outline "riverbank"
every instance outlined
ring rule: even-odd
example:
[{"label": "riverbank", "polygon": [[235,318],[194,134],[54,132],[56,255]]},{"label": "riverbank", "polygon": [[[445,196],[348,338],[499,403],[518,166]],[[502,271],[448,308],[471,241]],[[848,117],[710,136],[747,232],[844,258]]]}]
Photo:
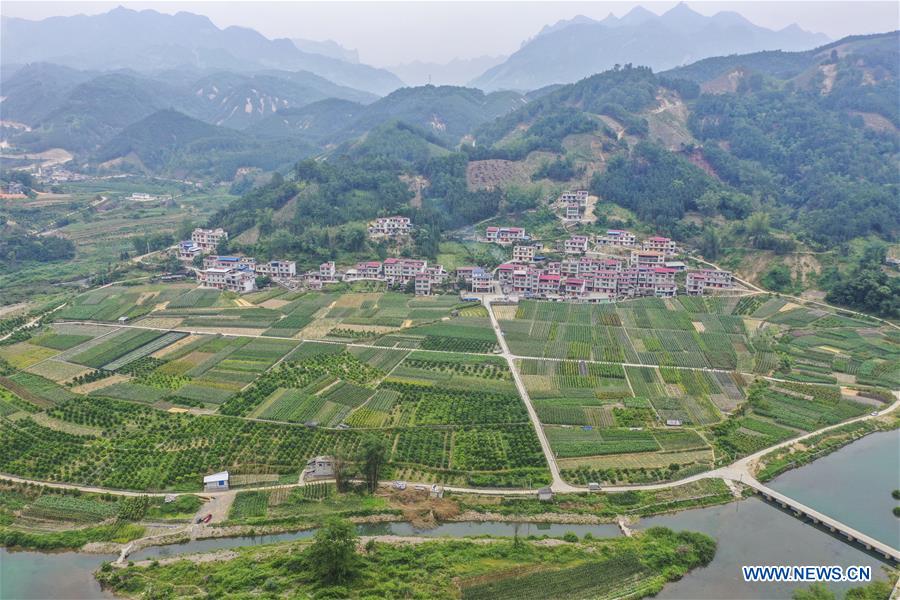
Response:
[{"label": "riverbank", "polygon": [[317,578],[312,544],[304,541],[279,545],[237,549],[224,560],[154,561],[120,569],[104,566],[96,574],[104,586],[127,597],[139,597],[152,588],[154,595],[197,594],[218,597],[225,595],[255,595],[261,591],[271,595],[315,593],[317,597],[445,597],[462,595],[467,598],[550,598],[561,586],[583,595],[640,598],[657,593],[668,582],[712,561],[717,543],[707,535],[656,528],[632,538],[599,539],[567,535],[565,540],[543,541],[502,538],[442,540],[377,536],[355,545],[357,550],[351,562],[350,575],[337,584]]},{"label": "riverbank", "polygon": [[751,465],[751,472],[758,481],[765,483],[786,472],[811,463],[818,459],[823,458],[852,443],[874,433],[900,429],[900,416],[896,412],[879,418],[854,422],[809,438],[791,445],[775,450],[759,459],[755,464]]}]

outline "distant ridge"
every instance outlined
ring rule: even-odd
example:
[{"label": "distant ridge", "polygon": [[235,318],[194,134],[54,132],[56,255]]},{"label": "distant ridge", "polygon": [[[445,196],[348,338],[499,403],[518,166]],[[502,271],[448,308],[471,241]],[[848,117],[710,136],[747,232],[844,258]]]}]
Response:
[{"label": "distant ridge", "polygon": [[657,71],[675,68],[707,57],[779,49],[789,51],[806,50],[829,42],[826,35],[804,31],[795,25],[776,31],[757,26],[736,12],[721,12],[707,18],[681,3],[661,15],[657,15],[639,5],[621,18],[611,15],[601,21],[580,16],[548,26],[500,65],[491,68],[470,82],[471,86],[488,91],[501,89],[530,90],[556,83],[570,83],[621,64],[647,65]]}]

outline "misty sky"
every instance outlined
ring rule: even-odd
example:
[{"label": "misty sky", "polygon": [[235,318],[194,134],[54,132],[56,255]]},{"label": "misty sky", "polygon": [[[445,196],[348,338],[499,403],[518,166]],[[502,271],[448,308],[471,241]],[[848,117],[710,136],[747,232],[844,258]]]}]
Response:
[{"label": "misty sky", "polygon": [[[334,2],[224,2],[215,0],[202,2],[28,2],[3,0],[0,10],[6,16],[39,19],[57,15],[90,14],[105,12],[120,4],[136,10],[148,8],[167,13],[186,11],[206,15],[219,27],[238,25],[253,28],[270,38],[283,37],[319,40],[332,39],[347,47],[359,49],[361,61],[378,66],[386,66],[415,60],[445,62],[455,57],[468,58],[485,55],[510,54],[544,25],[581,14],[600,20],[611,12],[621,17],[638,3],[658,14],[674,6],[677,2],[550,2]],[[738,2],[702,1],[688,2],[694,10],[707,15],[726,10],[739,12],[756,24],[776,30],[795,22],[809,31],[822,32],[834,39],[847,35],[881,32],[900,28],[900,3],[895,1],[875,2],[852,2],[755,0]]]}]

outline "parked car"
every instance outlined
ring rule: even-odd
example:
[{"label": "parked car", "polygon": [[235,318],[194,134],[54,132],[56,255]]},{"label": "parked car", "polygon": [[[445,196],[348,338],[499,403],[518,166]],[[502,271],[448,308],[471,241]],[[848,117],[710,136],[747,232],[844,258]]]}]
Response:
[{"label": "parked car", "polygon": [[212,518],[212,514],[207,514],[202,520],[203,523],[206,524],[210,522]]},{"label": "parked car", "polygon": [[401,481],[395,481],[392,485],[393,489],[399,490],[401,491],[406,489],[407,485],[405,482]]},{"label": "parked car", "polygon": [[601,487],[599,483],[594,482],[590,482],[589,481],[588,486],[589,491],[600,491]]}]

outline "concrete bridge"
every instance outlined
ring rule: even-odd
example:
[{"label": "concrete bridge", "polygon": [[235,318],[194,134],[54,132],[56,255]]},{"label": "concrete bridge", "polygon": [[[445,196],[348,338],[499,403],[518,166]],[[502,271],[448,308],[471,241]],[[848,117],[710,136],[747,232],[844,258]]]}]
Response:
[{"label": "concrete bridge", "polygon": [[764,498],[785,508],[792,510],[796,516],[807,518],[815,524],[821,525],[833,533],[839,533],[846,538],[848,542],[856,543],[870,551],[875,552],[896,563],[900,563],[900,550],[894,548],[835,519],[821,513],[764,485],[753,478],[744,475],[740,482],[748,486]]}]

